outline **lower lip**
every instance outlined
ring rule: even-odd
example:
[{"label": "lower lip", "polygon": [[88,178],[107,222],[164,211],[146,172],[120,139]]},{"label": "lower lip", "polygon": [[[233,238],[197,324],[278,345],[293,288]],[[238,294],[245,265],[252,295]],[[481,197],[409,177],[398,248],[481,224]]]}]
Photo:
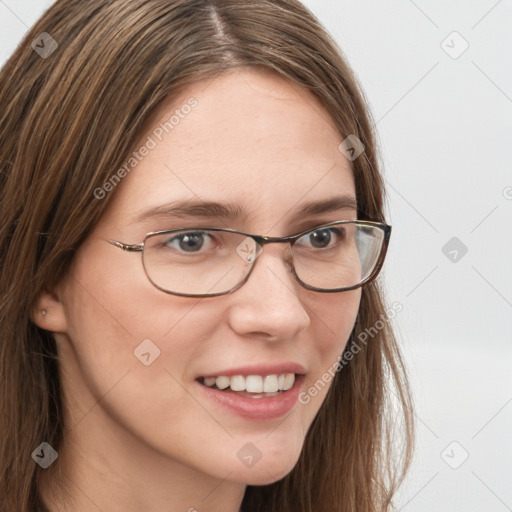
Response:
[{"label": "lower lip", "polygon": [[276,396],[263,398],[251,398],[242,396],[235,393],[223,391],[206,386],[198,382],[199,385],[207,397],[227,409],[231,412],[247,419],[256,420],[266,420],[280,417],[288,413],[294,406],[297,402],[301,386],[304,379],[304,375],[296,375],[294,385],[288,390],[283,392]]}]

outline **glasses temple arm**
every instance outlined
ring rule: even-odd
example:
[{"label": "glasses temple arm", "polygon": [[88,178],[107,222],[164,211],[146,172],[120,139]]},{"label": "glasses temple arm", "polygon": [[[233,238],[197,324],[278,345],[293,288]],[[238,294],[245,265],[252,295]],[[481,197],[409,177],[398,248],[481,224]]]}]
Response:
[{"label": "glasses temple arm", "polygon": [[144,244],[143,243],[135,244],[131,245],[112,240],[105,240],[109,243],[123,250],[123,251],[132,252],[139,252],[143,251]]}]

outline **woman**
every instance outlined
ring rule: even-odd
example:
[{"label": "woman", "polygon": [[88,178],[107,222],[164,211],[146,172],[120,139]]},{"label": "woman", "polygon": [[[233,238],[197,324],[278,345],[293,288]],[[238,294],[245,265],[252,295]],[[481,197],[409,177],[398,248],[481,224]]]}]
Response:
[{"label": "woman", "polygon": [[[392,508],[392,498],[411,460],[413,426],[407,380],[377,277],[383,262],[390,233],[383,214],[383,189],[369,115],[361,92],[339,49],[311,13],[296,0],[110,0],[58,0],[31,30],[0,73],[1,207],[1,428],[0,511],[116,510],[131,511],[384,511]],[[400,425],[401,453],[392,452],[393,426]]]}]

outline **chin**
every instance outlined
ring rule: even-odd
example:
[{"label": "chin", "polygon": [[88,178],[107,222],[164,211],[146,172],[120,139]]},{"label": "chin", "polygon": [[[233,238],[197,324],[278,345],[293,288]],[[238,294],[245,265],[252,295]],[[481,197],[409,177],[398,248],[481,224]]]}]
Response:
[{"label": "chin", "polygon": [[243,468],[239,468],[230,475],[229,479],[233,481],[255,486],[262,485],[268,485],[279,481],[292,471],[296,465],[300,452],[292,460],[282,454],[277,458],[268,458],[263,457],[251,467]]},{"label": "chin", "polygon": [[249,469],[240,471],[235,474],[230,475],[229,480],[251,486],[263,486],[272,484],[284,478],[293,469],[293,465],[280,473],[273,473],[271,474],[264,469],[260,469],[259,471],[255,472]]}]

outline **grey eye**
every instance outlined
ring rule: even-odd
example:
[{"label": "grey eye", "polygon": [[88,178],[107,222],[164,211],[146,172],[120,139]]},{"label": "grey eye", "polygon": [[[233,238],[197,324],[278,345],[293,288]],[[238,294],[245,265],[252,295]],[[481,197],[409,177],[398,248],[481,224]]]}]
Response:
[{"label": "grey eye", "polygon": [[203,247],[205,243],[207,237],[211,238],[211,235],[205,232],[189,232],[173,236],[167,241],[165,245],[174,249],[177,249],[184,252],[192,253],[200,251]]}]

